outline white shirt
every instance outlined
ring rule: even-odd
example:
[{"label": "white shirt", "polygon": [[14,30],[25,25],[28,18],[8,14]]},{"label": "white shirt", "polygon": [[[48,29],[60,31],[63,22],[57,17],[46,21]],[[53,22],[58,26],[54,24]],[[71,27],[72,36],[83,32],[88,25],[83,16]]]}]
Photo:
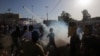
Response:
[{"label": "white shirt", "polygon": [[24,33],[22,37],[23,38],[25,38],[29,40],[30,42],[32,39],[32,31],[28,31]]}]

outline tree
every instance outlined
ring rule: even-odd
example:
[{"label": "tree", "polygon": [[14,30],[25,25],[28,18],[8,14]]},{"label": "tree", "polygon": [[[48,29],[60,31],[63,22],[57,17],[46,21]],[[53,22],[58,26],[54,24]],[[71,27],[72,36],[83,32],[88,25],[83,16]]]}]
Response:
[{"label": "tree", "polygon": [[61,16],[58,17],[58,20],[61,20],[67,23],[68,22],[74,20],[72,19],[70,14],[64,11],[62,11]]}]

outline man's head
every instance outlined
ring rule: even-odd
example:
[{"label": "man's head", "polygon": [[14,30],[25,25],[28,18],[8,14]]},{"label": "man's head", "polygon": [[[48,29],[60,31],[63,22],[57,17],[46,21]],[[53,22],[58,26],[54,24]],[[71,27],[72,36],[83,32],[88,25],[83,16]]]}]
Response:
[{"label": "man's head", "polygon": [[50,28],[50,32],[53,32],[53,28]]},{"label": "man's head", "polygon": [[33,31],[32,34],[32,40],[35,44],[37,42],[40,36],[38,32],[37,31]]},{"label": "man's head", "polygon": [[82,11],[83,14],[87,14],[88,12],[86,9]]}]

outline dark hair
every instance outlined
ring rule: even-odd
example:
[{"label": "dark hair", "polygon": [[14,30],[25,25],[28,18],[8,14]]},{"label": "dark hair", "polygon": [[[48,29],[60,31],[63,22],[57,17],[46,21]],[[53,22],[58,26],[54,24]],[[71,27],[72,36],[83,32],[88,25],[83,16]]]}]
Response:
[{"label": "dark hair", "polygon": [[27,26],[25,25],[23,28],[23,30],[27,30]]},{"label": "dark hair", "polygon": [[50,28],[50,31],[53,31],[53,28]]},{"label": "dark hair", "polygon": [[19,26],[16,26],[16,31],[20,31],[20,30]]},{"label": "dark hair", "polygon": [[32,34],[32,40],[35,44],[37,42],[40,36],[38,32],[37,31],[33,31]]},{"label": "dark hair", "polygon": [[32,31],[34,27],[32,26],[34,25],[29,25],[29,31]]},{"label": "dark hair", "polygon": [[69,22],[69,27],[71,27],[76,26],[76,22]]}]

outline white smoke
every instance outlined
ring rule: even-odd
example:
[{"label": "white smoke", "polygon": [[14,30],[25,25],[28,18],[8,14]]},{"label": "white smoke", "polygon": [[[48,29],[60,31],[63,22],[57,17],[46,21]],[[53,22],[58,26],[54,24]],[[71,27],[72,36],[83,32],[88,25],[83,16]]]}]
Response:
[{"label": "white smoke", "polygon": [[66,46],[68,44],[70,44],[70,38],[66,37],[68,36],[68,25],[63,22],[57,22],[50,24],[50,26],[48,27],[47,28],[44,24],[44,30],[45,30],[44,34],[45,34],[42,41],[44,44],[45,45],[47,45],[49,41],[49,38],[48,40],[47,36],[49,33],[49,29],[52,28],[54,29],[55,37],[55,43],[57,47]]}]

